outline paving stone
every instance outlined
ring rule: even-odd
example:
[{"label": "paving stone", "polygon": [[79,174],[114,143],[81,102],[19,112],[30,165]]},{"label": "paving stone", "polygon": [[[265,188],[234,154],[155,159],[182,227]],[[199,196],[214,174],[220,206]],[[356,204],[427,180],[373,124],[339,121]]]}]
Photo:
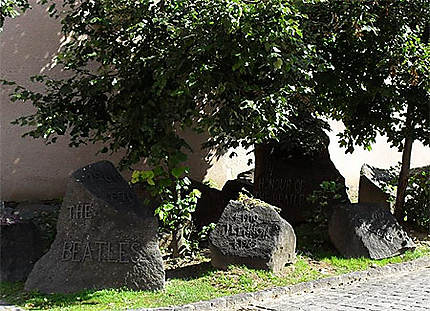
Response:
[{"label": "paving stone", "polygon": [[403,272],[378,278],[373,278],[368,280],[350,284],[335,288],[331,288],[319,290],[309,293],[296,294],[283,297],[269,302],[259,304],[265,308],[259,310],[271,310],[275,311],[288,310],[308,310],[306,311],[320,310],[355,311],[362,310],[379,311],[392,310],[406,311],[413,310],[429,310],[430,302],[429,291],[430,293],[430,267],[410,272]]}]

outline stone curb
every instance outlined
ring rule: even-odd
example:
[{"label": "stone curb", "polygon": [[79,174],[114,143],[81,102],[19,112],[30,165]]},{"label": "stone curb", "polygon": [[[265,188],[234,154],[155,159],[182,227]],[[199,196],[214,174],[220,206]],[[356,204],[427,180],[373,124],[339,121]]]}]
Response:
[{"label": "stone curb", "polygon": [[284,287],[278,287],[249,293],[245,293],[204,301],[197,302],[180,306],[173,306],[157,308],[151,308],[129,309],[129,311],[184,311],[217,310],[219,311],[248,306],[255,304],[261,304],[262,302],[278,298],[285,295],[289,295],[303,293],[350,284],[360,281],[364,281],[371,278],[376,278],[390,274],[412,271],[427,267],[430,267],[430,257],[426,256],[411,261],[395,264],[391,264],[381,267],[371,268],[367,270],[353,272],[341,275],[306,282]]}]

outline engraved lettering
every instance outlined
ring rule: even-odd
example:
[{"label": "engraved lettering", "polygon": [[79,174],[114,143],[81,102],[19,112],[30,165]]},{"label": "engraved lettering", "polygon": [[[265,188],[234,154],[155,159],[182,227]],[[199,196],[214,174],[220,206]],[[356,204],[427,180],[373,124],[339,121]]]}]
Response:
[{"label": "engraved lettering", "polygon": [[113,263],[118,262],[118,260],[114,258],[112,258],[113,253],[112,249],[111,242],[107,242],[107,251],[108,249],[107,254],[107,260],[108,262],[112,262]]},{"label": "engraved lettering", "polygon": [[83,218],[83,208],[82,204],[79,204],[75,206],[75,218],[78,219]]},{"label": "engraved lettering", "polygon": [[93,217],[94,216],[93,209],[93,204],[91,203],[80,203],[69,207],[69,218],[72,219],[89,219]]},{"label": "engraved lettering", "polygon": [[128,246],[130,244],[126,242],[119,242],[119,262],[122,263],[128,263],[129,261],[129,260],[125,258],[125,255],[124,246]]},{"label": "engraved lettering", "polygon": [[92,260],[92,253],[90,245],[90,242],[85,243],[84,254],[81,261],[83,262],[88,258],[90,260]]},{"label": "engraved lettering", "polygon": [[72,257],[72,244],[73,243],[65,241],[63,245],[62,258],[63,261],[69,261]]},{"label": "engraved lettering", "polygon": [[97,241],[95,243],[98,247],[98,262],[102,262],[103,254],[103,245],[107,245],[107,242]]},{"label": "engraved lettering", "polygon": [[139,260],[141,256],[139,252],[139,244],[137,243],[132,243],[130,248],[133,254],[131,256],[131,260],[134,264],[135,263]]},{"label": "engraved lettering", "polygon": [[88,219],[92,218],[92,205],[91,203],[87,203],[85,204],[84,205],[84,218]]},{"label": "engraved lettering", "polygon": [[78,257],[77,259],[78,252],[79,254],[79,250],[81,243],[82,242],[72,242],[72,259],[70,260],[77,262],[81,261],[79,259]]}]

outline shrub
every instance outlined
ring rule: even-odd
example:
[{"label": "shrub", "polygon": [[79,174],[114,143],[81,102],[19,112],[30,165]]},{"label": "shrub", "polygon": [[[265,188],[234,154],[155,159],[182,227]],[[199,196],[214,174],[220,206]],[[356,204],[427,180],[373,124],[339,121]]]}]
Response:
[{"label": "shrub", "polygon": [[405,219],[407,223],[425,231],[430,232],[430,169],[428,169],[415,174],[411,175],[408,182],[408,186],[406,191],[405,212],[406,214]]}]

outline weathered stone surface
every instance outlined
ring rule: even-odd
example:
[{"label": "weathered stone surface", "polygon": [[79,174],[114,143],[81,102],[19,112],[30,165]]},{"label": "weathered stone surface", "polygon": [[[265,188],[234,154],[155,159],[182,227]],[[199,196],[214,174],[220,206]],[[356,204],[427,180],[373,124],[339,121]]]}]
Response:
[{"label": "weathered stone surface", "polygon": [[275,272],[279,271],[284,267],[286,263],[291,262],[295,257],[296,238],[293,229],[290,224],[279,215],[275,207],[256,200],[236,201],[229,202],[217,224],[210,236],[210,246],[213,266],[219,268],[225,269],[229,265],[234,264],[245,265],[252,268],[271,270]]},{"label": "weathered stone surface", "polygon": [[79,291],[85,289],[95,289],[125,287],[142,290],[149,289],[161,289],[164,284],[164,269],[156,235],[157,231],[157,221],[148,209],[143,208],[135,194],[111,163],[106,161],[101,161],[80,169],[73,173],[70,179],[60,212],[57,227],[57,235],[49,251],[37,262],[29,276],[25,285],[25,290],[38,290],[45,293],[66,293]]},{"label": "weathered stone surface", "polygon": [[363,164],[360,173],[359,190],[359,194],[358,203],[366,203],[377,204],[383,207],[389,209],[391,204],[388,201],[391,193],[384,187],[394,178],[396,178],[397,172],[386,169],[382,169],[371,166],[367,164]]},{"label": "weathered stone surface", "polygon": [[[281,216],[292,224],[303,222],[311,215],[314,207],[307,199],[315,190],[320,190],[320,184],[324,181],[335,181],[345,186],[345,179],[339,172],[331,160],[328,149],[329,138],[321,129],[318,135],[318,140],[319,149],[310,154],[305,154],[303,150],[292,143],[290,137],[285,137],[278,143],[273,143],[262,145],[257,145],[255,151],[255,196],[264,201],[281,208]],[[348,198],[345,190],[338,202],[330,202],[331,204],[338,203],[349,199]]]},{"label": "weathered stone surface", "polygon": [[61,205],[58,203],[45,204],[39,203],[29,203],[27,202],[18,204],[16,208],[14,209],[17,216],[24,221],[32,222],[37,228],[40,233],[41,241],[40,246],[43,254],[49,250],[50,246],[54,240],[56,233],[56,226],[58,218],[59,210]]},{"label": "weathered stone surface", "polygon": [[207,225],[211,223],[216,223],[219,218],[220,218],[224,208],[228,204],[228,199],[223,192],[217,189],[212,188],[202,183],[192,180],[192,188],[196,188],[201,192],[201,196],[197,202],[196,209],[193,216],[193,220],[198,230]]},{"label": "weathered stone surface", "polygon": [[398,223],[394,217],[388,210],[377,205],[367,204],[351,204],[347,205],[340,205],[334,208],[329,223],[329,235],[333,244],[342,255],[348,258],[357,257],[365,257],[375,259],[382,259],[398,255],[409,249],[415,248],[415,245],[411,239]]},{"label": "weathered stone surface", "polygon": [[242,173],[237,176],[237,178],[233,180],[228,180],[223,187],[222,190],[215,189],[194,180],[192,180],[192,188],[197,188],[201,193],[201,197],[197,203],[196,210],[193,216],[193,220],[199,231],[204,226],[205,226],[218,221],[225,207],[230,200],[237,200],[240,192],[244,192],[243,189],[245,189],[245,192],[253,193],[253,170]]},{"label": "weathered stone surface", "polygon": [[42,250],[40,246],[41,242],[40,236],[38,231],[34,224],[29,222],[25,222],[17,218],[11,217],[2,213],[0,220],[0,281],[6,281],[10,282],[25,281],[28,275],[32,269],[35,263],[42,255]]}]

